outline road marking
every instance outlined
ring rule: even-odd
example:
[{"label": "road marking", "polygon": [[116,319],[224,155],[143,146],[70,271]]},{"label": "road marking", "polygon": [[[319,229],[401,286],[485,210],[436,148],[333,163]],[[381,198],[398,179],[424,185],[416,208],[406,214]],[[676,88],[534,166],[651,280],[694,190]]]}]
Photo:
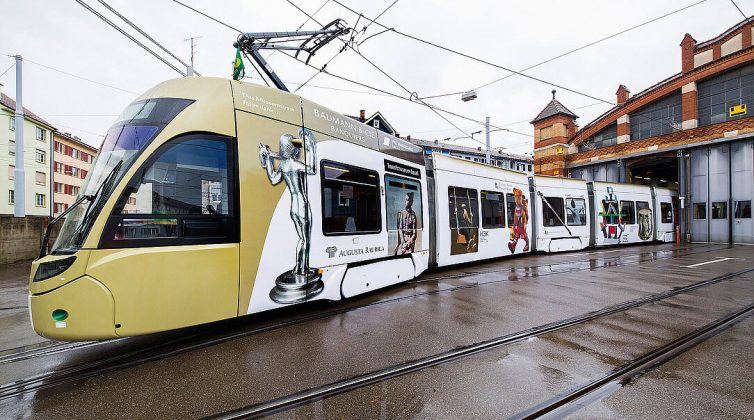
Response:
[{"label": "road marking", "polygon": [[741,258],[724,257],[726,258],[721,258],[714,260],[704,262],[691,265],[683,266],[680,267],[684,268],[693,268],[705,265],[724,261],[731,260],[738,260]]}]

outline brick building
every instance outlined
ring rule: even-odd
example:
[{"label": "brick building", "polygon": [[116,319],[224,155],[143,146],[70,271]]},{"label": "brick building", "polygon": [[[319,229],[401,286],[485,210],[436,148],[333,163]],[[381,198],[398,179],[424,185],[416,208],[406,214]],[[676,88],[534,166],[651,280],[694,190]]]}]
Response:
[{"label": "brick building", "polygon": [[688,33],[680,41],[680,72],[634,95],[622,84],[616,89],[616,105],[580,130],[576,124],[577,117],[554,98],[532,122],[535,132],[535,172],[591,180],[650,184],[678,190],[682,201],[678,203],[682,232],[687,240],[721,242],[754,242],[754,230],[751,219],[751,204],[754,187],[752,164],[754,157],[754,48],[752,42],[753,26],[750,20],[745,20],[706,42],[698,42]]},{"label": "brick building", "polygon": [[57,216],[73,204],[86,177],[96,154],[97,149],[84,143],[78,138],[67,133],[55,132],[54,137],[53,170],[53,208],[54,216]]}]

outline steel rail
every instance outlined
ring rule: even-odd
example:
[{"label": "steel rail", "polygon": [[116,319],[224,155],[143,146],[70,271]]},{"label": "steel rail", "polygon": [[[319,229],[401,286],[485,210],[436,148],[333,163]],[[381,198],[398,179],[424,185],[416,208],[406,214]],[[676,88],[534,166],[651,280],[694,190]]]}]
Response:
[{"label": "steel rail", "polygon": [[[101,342],[50,342],[46,345],[42,343],[0,351],[0,365],[15,362],[106,344],[112,344],[118,341],[129,340],[129,337]],[[417,297],[454,291],[496,283],[510,281],[510,279],[498,279],[490,281],[481,282],[393,298],[385,299],[361,305],[347,306],[315,315],[302,317],[288,322],[279,324],[278,328],[284,327],[337,315],[373,306]],[[432,276],[428,277],[423,275],[418,278],[394,285],[399,287],[449,279],[514,270],[534,270],[544,267],[552,268],[562,265],[572,265],[592,261],[596,259],[609,260],[627,257],[621,254],[609,256],[518,267],[511,267],[483,270],[469,271],[439,276]],[[613,266],[604,266],[599,268],[608,268],[667,259],[679,258],[699,253],[709,252],[709,245],[692,245],[665,251],[659,250],[628,256],[641,258],[642,255],[669,252],[675,254],[670,257],[656,257],[650,260],[634,261]],[[579,267],[570,269],[538,274],[527,275],[534,278],[557,274],[565,274],[588,269]],[[161,344],[161,346],[199,337],[206,334],[199,333]],[[243,333],[239,336],[233,338],[241,338],[245,336],[267,331],[274,328],[265,327],[264,331],[251,330]],[[702,251],[690,252],[675,256],[680,251],[701,248],[706,248]],[[143,351],[149,351],[153,347],[146,347]],[[720,244],[719,249],[727,247]]]},{"label": "steel rail", "polygon": [[[491,284],[513,281],[509,279],[497,279],[492,281],[479,282],[380,300],[359,305],[342,307],[316,314],[296,318],[283,322],[249,330],[205,342],[199,343],[199,347],[191,346],[185,352],[270,331],[360,310],[379,305],[392,303],[414,298],[468,289]],[[4,356],[0,356],[0,365],[15,362],[62,353],[68,351],[128,340],[128,338],[102,342],[74,342],[58,343],[43,347],[26,349],[30,346],[21,347],[19,352],[13,352],[14,349],[6,350]],[[443,276],[415,279],[394,286],[408,286],[427,282],[513,270],[528,270],[544,267],[581,263],[596,259],[590,258],[576,261],[535,265],[523,267],[510,267],[499,269],[465,272]],[[109,358],[100,359],[98,365],[112,363],[193,339],[200,338],[212,334],[216,330],[210,330],[174,339],[155,346],[149,346]],[[674,255],[678,251],[703,247],[703,251],[685,253],[680,255],[662,258],[655,258],[650,261],[679,258],[699,253],[708,252],[709,245],[694,245],[679,249],[670,250]],[[0,399],[3,399],[3,386],[44,378],[49,378],[62,371],[53,371],[0,386]],[[572,269],[539,274],[529,274],[534,278],[558,274],[565,274],[584,270],[588,268],[576,268]],[[611,268],[639,263],[648,261],[633,262],[610,266],[603,266],[598,269]],[[82,367],[88,369],[97,367],[84,363],[66,369],[72,369]],[[605,260],[623,258],[624,254],[599,259]],[[167,357],[183,353],[181,351],[163,356]],[[650,251],[651,255],[666,251]]]},{"label": "steel rail", "polygon": [[666,362],[714,336],[751,315],[754,310],[754,304],[750,304],[710,323],[698,329],[659,348],[653,350],[597,379],[532,407],[511,417],[511,419],[561,418],[613,392],[632,379],[645,373],[651,369]]},{"label": "steel rail", "polygon": [[460,359],[475,354],[494,349],[573,326],[638,307],[645,304],[667,299],[671,297],[722,282],[752,272],[754,267],[734,273],[730,273],[683,287],[642,297],[595,311],[514,333],[501,336],[463,347],[402,363],[396,365],[298,392],[265,402],[252,405],[210,417],[214,419],[231,419],[260,417],[273,414],[370,385],[386,381],[386,380]]}]

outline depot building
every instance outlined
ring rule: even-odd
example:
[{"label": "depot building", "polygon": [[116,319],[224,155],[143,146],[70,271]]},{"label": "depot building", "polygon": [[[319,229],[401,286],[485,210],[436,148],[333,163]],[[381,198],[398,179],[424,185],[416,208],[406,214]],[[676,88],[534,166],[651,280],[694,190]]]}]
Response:
[{"label": "depot building", "polygon": [[666,187],[679,191],[679,200],[676,204],[682,239],[693,242],[754,243],[754,228],[751,209],[754,192],[754,48],[752,42],[754,28],[750,22],[743,21],[714,38],[698,43],[689,33],[683,37],[680,44],[681,71],[634,95],[621,83],[616,92],[616,106],[580,129],[576,123],[577,116],[555,98],[554,90],[552,99],[532,122],[535,134],[534,171],[539,174],[578,178],[586,180],[633,183]]}]

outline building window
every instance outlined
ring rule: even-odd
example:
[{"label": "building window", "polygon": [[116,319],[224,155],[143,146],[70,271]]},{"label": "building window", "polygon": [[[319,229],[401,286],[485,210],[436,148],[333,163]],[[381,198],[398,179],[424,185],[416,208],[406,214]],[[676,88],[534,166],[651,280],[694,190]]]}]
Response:
[{"label": "building window", "polygon": [[478,252],[479,208],[479,196],[477,190],[459,187],[449,186],[448,190],[449,202],[449,220],[451,236],[450,251],[451,256],[453,255]]},{"label": "building window", "polygon": [[676,92],[633,113],[629,117],[631,132],[631,141],[667,134],[681,129],[682,116],[681,111],[681,92]]},{"label": "building window", "polygon": [[35,181],[36,185],[42,185],[42,186],[46,185],[46,173],[38,171],[36,171],[35,174]]},{"label": "building window", "polygon": [[752,113],[730,116],[729,109],[737,105],[754,106],[754,64],[726,73],[698,83],[698,126],[708,125],[751,116]]},{"label": "building window", "polygon": [[734,216],[735,218],[739,219],[743,218],[747,219],[751,218],[751,200],[747,200],[743,201],[736,201],[735,205]]},{"label": "building window", "polygon": [[321,164],[323,233],[327,235],[377,233],[381,231],[380,189],[378,173],[374,171],[324,160]]},{"label": "building window", "polygon": [[55,152],[57,152],[63,154],[64,149],[63,148],[63,144],[59,142],[55,141],[54,144],[54,148]]},{"label": "building window", "polygon": [[15,203],[14,190],[9,190],[8,201],[8,203],[12,205],[13,204]]},{"label": "building window", "polygon": [[580,152],[597,149],[610,146],[617,144],[617,124],[612,124],[578,145],[578,151]]},{"label": "building window", "polygon": [[80,155],[80,151],[79,150],[74,148],[72,151],[72,155],[71,156],[76,159],[79,159]]},{"label": "building window", "polygon": [[373,119],[373,124],[374,128],[379,129],[380,129],[380,121],[376,119],[374,121]]},{"label": "building window", "polygon": [[10,180],[14,180],[15,176],[14,174],[15,170],[15,166],[13,165],[9,165],[8,168],[8,179]]},{"label": "building window", "polygon": [[620,205],[622,218],[621,221],[625,224],[635,224],[636,222],[635,207],[635,203],[632,201],[620,201]]},{"label": "building window", "polygon": [[36,127],[36,140],[43,141],[47,140],[46,139],[46,130],[42,128],[38,127]]},{"label": "building window", "polygon": [[504,228],[506,224],[505,217],[505,208],[504,195],[501,193],[483,191],[481,192],[482,214],[482,224],[483,228],[487,229]]},{"label": "building window", "polygon": [[585,199],[578,199],[570,198],[567,199],[566,214],[566,223],[570,226],[585,226],[587,221]]},{"label": "building window", "polygon": [[8,154],[14,156],[15,156],[16,152],[16,145],[15,141],[11,140],[10,140],[8,144]]},{"label": "building window", "polygon": [[54,170],[58,173],[63,173],[64,169],[63,163],[55,162]]},{"label": "building window", "polygon": [[46,195],[37,193],[36,195],[35,193],[35,206],[40,207],[45,207],[46,201]]},{"label": "building window", "polygon": [[46,152],[42,150],[36,149],[35,154],[35,161],[39,163],[46,163]]},{"label": "building window", "polygon": [[9,127],[11,131],[15,131],[16,126],[15,117],[16,116],[11,115],[9,118]]},{"label": "building window", "polygon": [[57,193],[63,193],[63,184],[61,183],[55,182],[54,185],[54,192]]},{"label": "building window", "polygon": [[542,197],[542,205],[543,225],[546,227],[563,226],[564,214],[564,203],[563,198],[557,197]]},{"label": "building window", "polygon": [[711,219],[727,219],[727,202],[713,202],[711,205]]},{"label": "building window", "polygon": [[667,202],[662,202],[660,203],[661,211],[661,222],[664,223],[672,223],[673,221],[673,215],[672,204]]},{"label": "building window", "polygon": [[70,175],[74,177],[79,177],[79,168],[75,167],[73,167],[72,166]]}]

